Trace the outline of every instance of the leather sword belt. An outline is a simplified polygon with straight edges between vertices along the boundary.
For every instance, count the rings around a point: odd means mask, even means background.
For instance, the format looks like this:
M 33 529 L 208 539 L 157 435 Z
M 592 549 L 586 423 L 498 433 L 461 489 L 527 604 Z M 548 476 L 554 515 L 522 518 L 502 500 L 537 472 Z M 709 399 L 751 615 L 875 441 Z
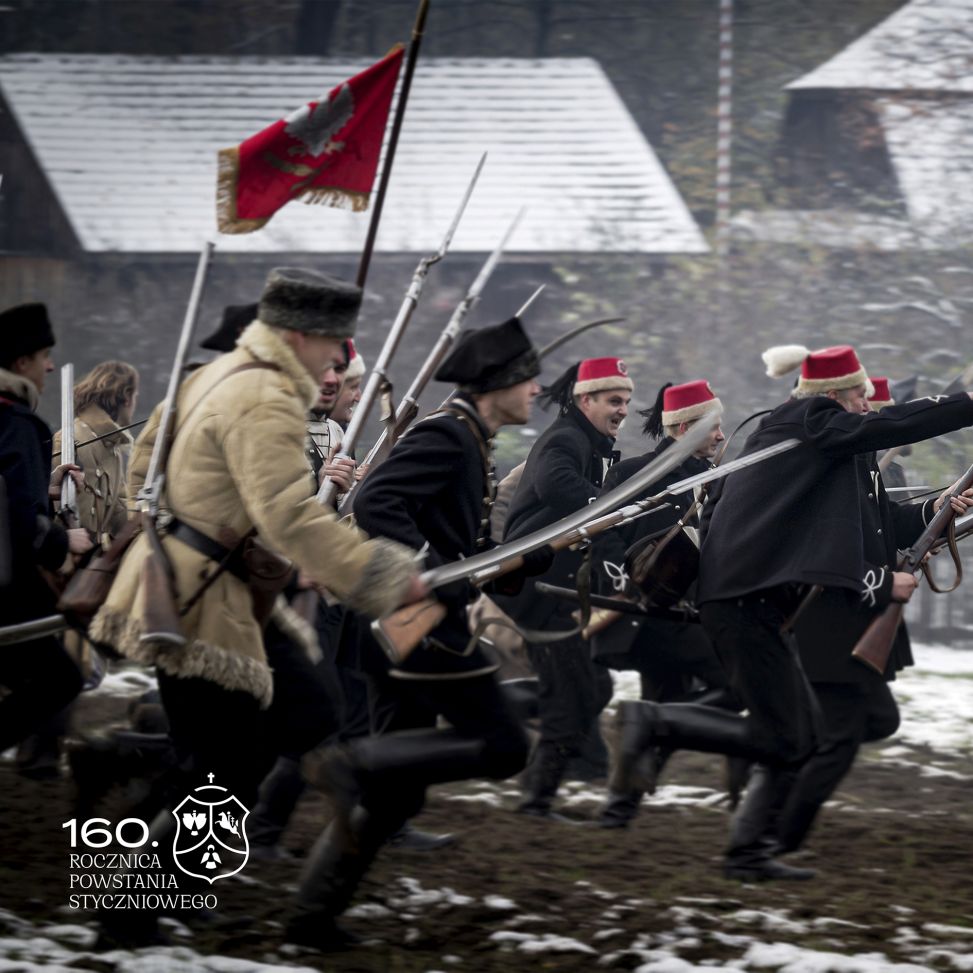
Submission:
M 167 536 L 174 537 L 210 559 L 222 565 L 226 571 L 245 583 L 250 584 L 250 573 L 244 561 L 242 544 L 233 549 L 228 548 L 187 524 L 174 518 L 167 529 Z

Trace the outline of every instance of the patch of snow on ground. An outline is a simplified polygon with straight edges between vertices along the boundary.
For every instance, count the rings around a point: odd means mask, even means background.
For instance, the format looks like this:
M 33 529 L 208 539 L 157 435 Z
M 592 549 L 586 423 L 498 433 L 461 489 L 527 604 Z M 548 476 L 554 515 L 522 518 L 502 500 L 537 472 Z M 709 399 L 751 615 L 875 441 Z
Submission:
M 907 743 L 929 745 L 938 751 L 973 750 L 973 723 L 967 703 L 973 690 L 973 652 L 953 649 L 942 645 L 917 645 L 912 646 L 917 665 L 906 670 L 894 684 L 893 690 L 902 712 L 902 725 L 895 739 Z
M 889 961 L 885 955 L 880 953 L 856 954 L 848 956 L 835 953 L 812 950 L 786 943 L 754 943 L 742 959 L 745 966 L 754 969 L 774 969 L 781 973 L 930 973 L 929 968 L 911 964 L 900 964 Z

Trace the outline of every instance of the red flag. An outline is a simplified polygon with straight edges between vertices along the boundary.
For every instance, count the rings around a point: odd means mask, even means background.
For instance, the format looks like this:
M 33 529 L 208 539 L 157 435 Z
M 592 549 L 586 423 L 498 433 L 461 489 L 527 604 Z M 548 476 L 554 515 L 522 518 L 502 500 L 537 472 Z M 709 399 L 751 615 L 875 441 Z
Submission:
M 233 148 L 218 151 L 217 215 L 219 230 L 224 233 L 247 233 L 264 226 L 276 211 L 293 199 L 302 198 L 305 202 L 350 207 L 357 211 L 366 209 L 376 171 L 391 101 L 404 53 L 399 44 L 385 58 L 335 88 L 325 97 L 307 104 Z

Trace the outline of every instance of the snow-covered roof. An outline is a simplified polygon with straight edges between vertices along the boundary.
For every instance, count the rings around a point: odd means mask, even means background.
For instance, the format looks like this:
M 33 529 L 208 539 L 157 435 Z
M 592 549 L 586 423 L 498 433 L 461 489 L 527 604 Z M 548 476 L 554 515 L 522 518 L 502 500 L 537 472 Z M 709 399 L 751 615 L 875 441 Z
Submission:
M 952 243 L 964 245 L 973 241 L 973 98 L 939 100 L 896 98 L 878 100 L 886 143 L 912 226 L 923 236 L 936 239 L 942 246 Z
M 482 151 L 490 152 L 485 169 L 453 244 L 453 251 L 492 251 L 519 206 L 529 208 L 507 250 L 513 252 L 586 252 L 699 253 L 708 248 L 683 200 L 599 64 L 589 58 L 517 59 L 419 59 L 377 243 L 378 251 L 419 252 L 437 249 Z M 85 251 L 192 252 L 215 233 L 216 150 L 234 145 L 363 69 L 375 59 L 191 57 L 175 58 L 95 55 L 25 54 L 0 58 L 0 86 Z M 291 202 L 262 231 L 240 236 L 219 236 L 219 248 L 228 251 L 359 252 L 369 215 Z
M 973 93 L 973 0 L 912 0 L 822 65 L 787 86 L 788 90 L 815 89 L 858 89 L 926 91 Z

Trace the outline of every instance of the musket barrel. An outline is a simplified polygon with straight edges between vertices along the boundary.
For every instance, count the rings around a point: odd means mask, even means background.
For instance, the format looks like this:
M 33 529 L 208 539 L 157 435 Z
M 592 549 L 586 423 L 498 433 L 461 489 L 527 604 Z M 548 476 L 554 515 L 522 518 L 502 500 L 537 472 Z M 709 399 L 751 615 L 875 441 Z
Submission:
M 75 464 L 76 460 L 74 433 L 74 410 L 73 406 L 74 374 L 73 364 L 69 363 L 61 367 L 61 433 L 62 441 L 61 462 Z M 61 509 L 65 512 L 75 511 L 76 506 L 76 484 L 69 474 L 62 479 L 60 497 Z
M 199 255 L 195 277 L 181 331 L 173 368 L 169 377 L 164 408 L 143 488 L 138 499 L 145 505 L 153 516 L 157 513 L 159 500 L 159 475 L 165 468 L 171 430 L 175 414 L 176 398 L 190 344 L 198 317 L 202 294 L 210 261 L 215 245 L 212 241 L 206 241 Z

